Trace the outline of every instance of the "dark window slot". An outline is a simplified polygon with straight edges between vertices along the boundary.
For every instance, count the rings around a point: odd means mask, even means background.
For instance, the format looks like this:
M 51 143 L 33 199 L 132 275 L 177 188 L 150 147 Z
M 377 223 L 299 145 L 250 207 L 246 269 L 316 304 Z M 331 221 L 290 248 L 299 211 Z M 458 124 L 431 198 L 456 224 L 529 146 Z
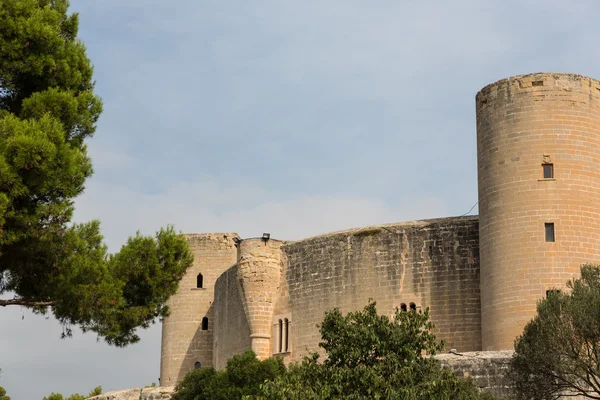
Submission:
M 546 223 L 544 224 L 545 228 L 545 241 L 548 242 L 555 242 L 555 232 L 554 223 Z

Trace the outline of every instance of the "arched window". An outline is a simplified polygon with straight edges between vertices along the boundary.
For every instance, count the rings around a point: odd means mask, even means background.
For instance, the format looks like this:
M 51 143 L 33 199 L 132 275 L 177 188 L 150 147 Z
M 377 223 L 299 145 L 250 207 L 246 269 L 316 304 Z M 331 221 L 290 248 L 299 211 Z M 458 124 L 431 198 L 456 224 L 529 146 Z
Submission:
M 278 351 L 276 352 L 280 353 L 282 352 L 283 338 L 283 322 L 280 318 L 278 321 Z
M 289 351 L 289 321 L 286 317 L 284 320 L 284 328 L 285 326 L 284 333 L 285 331 L 284 338 L 284 351 L 287 352 Z
M 403 312 L 406 312 L 407 310 L 407 305 L 404 303 L 403 302 L 400 306 L 400 310 Z
M 208 330 L 208 319 L 207 317 L 203 317 L 202 322 L 202 330 Z
M 410 310 L 412 311 L 416 311 L 416 304 L 411 302 L 410 305 Z
M 200 272 L 197 276 L 197 288 L 203 288 L 203 276 Z
M 197 361 L 194 366 L 195 369 L 197 369 L 201 367 L 201 363 L 198 361 Z

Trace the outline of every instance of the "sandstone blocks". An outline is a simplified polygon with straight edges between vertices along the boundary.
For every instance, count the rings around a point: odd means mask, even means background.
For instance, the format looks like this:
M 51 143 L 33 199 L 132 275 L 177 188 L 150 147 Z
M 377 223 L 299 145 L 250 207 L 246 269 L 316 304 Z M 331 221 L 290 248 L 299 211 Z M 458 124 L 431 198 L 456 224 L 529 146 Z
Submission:
M 508 78 L 483 88 L 476 96 L 481 275 L 482 334 L 483 350 L 511 349 L 515 338 L 536 312 L 536 301 L 545 296 L 547 290 L 564 287 L 566 282 L 578 274 L 580 264 L 600 261 L 600 100 L 600 82 L 583 76 L 568 74 L 539 73 Z

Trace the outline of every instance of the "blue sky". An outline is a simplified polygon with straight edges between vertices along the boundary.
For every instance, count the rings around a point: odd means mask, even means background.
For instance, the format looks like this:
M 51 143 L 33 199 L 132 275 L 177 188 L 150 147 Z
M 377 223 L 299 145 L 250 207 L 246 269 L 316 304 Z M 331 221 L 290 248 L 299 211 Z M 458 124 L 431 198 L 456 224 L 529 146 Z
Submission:
M 138 230 L 149 235 L 170 222 L 183 232 L 236 232 L 245 237 L 269 232 L 277 239 L 294 239 L 355 226 L 464 214 L 477 202 L 474 95 L 482 87 L 503 77 L 532 72 L 571 72 L 600 78 L 598 0 L 529 0 L 428 2 L 414 0 L 373 2 L 345 0 L 286 2 L 274 0 L 230 1 L 72 0 L 72 10 L 80 13 L 80 35 L 95 66 L 96 89 L 106 105 L 95 137 L 88 143 L 96 171 L 77 203 L 76 221 L 100 219 L 107 242 L 113 251 Z M 51 392 L 86 392 L 100 383 L 106 391 L 156 383 L 159 373 L 160 325 L 144 332 L 141 344 L 118 350 L 77 332 L 73 340 L 60 340 L 61 327 L 55 322 L 16 308 L 0 310 L 0 383 L 14 399 L 38 399 Z

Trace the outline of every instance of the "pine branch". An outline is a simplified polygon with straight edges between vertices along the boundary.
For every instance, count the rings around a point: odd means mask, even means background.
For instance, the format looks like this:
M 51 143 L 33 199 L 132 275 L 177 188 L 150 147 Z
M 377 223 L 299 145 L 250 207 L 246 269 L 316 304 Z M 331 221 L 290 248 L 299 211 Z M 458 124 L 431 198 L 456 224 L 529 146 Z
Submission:
M 52 301 L 37 301 L 33 299 L 13 298 L 15 299 L 11 299 L 5 300 L 0 299 L 0 306 L 5 307 L 11 305 L 17 305 L 29 307 L 47 307 L 52 305 L 55 303 Z

